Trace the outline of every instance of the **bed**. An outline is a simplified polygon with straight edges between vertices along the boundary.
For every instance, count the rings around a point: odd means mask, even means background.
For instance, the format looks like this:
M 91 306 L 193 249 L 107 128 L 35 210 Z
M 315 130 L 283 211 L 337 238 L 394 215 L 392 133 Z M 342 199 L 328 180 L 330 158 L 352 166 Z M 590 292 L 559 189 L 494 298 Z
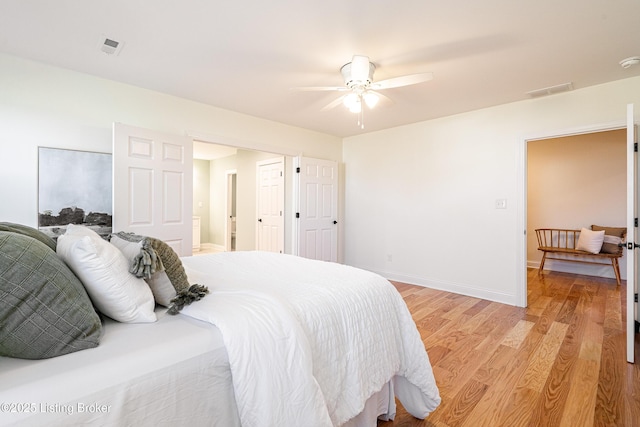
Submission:
M 208 288 L 207 296 L 183 307 L 178 315 L 169 315 L 167 307 L 154 303 L 150 320 L 148 311 L 136 321 L 117 321 L 101 314 L 99 342 L 66 354 L 35 360 L 16 357 L 0 357 L 0 425 L 97 425 L 284 426 L 288 425 L 364 427 L 376 425 L 378 418 L 387 419 L 394 417 L 396 396 L 410 414 L 423 419 L 439 405 L 440 397 L 423 343 L 403 300 L 390 282 L 373 273 L 351 267 L 280 254 L 256 251 L 223 253 L 181 258 L 180 262 L 189 282 Z M 8 234 L 0 229 L 0 254 L 6 254 L 3 238 Z M 128 264 L 126 252 L 119 252 Z M 29 243 L 44 251 L 40 244 Z M 0 351 L 3 346 L 0 332 Z

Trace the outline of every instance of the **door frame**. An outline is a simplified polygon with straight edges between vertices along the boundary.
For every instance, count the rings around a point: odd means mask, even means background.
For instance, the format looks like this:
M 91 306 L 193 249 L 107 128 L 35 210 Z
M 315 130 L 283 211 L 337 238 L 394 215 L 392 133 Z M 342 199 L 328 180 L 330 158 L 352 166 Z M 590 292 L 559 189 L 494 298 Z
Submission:
M 233 199 L 232 190 L 232 177 L 235 176 L 237 180 L 237 169 L 225 170 L 226 185 L 225 188 L 226 192 L 225 197 L 226 202 L 225 215 L 225 251 L 232 251 L 231 245 L 232 239 L 232 230 L 230 225 L 231 219 Z M 236 236 L 236 243 L 237 241 L 237 234 Z M 232 249 L 235 250 L 235 247 Z
M 578 127 L 545 131 L 524 135 L 520 140 L 519 146 L 518 161 L 519 168 L 518 177 L 519 197 L 517 203 L 517 227 L 516 231 L 518 251 L 516 255 L 516 259 L 519 267 L 517 270 L 516 305 L 520 307 L 527 307 L 527 242 L 528 238 L 527 233 L 527 168 L 528 164 L 527 153 L 527 144 L 533 141 L 546 139 L 567 137 L 576 135 L 617 130 L 626 129 L 626 121 L 623 117 L 621 120 L 609 123 L 598 124 Z

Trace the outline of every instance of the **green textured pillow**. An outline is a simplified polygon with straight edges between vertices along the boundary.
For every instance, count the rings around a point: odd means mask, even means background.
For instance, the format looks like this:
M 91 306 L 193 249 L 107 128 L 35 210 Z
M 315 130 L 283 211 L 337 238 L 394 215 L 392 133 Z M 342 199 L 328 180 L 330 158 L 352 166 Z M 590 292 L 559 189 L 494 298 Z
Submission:
M 102 328 L 101 322 L 81 282 L 60 258 L 43 243 L 31 237 L 19 233 L 0 231 L 0 337 L 0 356 L 4 356 L 27 359 L 45 359 L 95 347 L 99 344 Z
M 36 239 L 45 244 L 55 252 L 56 250 L 56 241 L 41 231 L 32 227 L 20 224 L 5 222 L 0 222 L 0 231 L 5 231 L 12 232 L 28 236 Z

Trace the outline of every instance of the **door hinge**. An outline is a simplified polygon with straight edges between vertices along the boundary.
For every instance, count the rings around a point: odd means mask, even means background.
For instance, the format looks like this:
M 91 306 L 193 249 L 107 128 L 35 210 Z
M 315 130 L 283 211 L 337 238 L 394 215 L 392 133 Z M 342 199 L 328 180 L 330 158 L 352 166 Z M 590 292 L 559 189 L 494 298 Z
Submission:
M 638 143 L 636 143 L 638 142 L 634 143 L 634 152 L 638 152 Z
M 636 227 L 638 227 L 638 218 L 635 218 L 634 221 L 634 227 L 638 228 Z
M 301 168 L 299 167 L 296 168 L 296 173 L 300 173 L 301 172 Z
M 297 211 L 295 217 L 298 218 L 300 218 L 300 213 L 298 212 Z

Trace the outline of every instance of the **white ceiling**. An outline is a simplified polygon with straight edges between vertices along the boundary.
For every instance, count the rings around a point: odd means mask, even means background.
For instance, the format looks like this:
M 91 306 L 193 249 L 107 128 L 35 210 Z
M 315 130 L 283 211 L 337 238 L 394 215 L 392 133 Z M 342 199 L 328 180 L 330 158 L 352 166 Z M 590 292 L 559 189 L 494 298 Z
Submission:
M 439 1 L 409 0 L 274 0 L 270 1 L 142 0 L 1 0 L 0 5 L 0 51 L 38 61 L 202 102 L 218 107 L 342 137 L 387 128 L 528 98 L 529 91 L 570 82 L 574 89 L 640 75 L 640 66 L 624 69 L 618 63 L 624 58 L 640 55 L 640 0 L 461 0 Z M 432 82 L 384 91 L 395 103 L 365 111 L 365 130 L 356 125 L 356 116 L 341 106 L 324 112 L 320 109 L 341 94 L 337 93 L 291 91 L 294 86 L 341 86 L 340 66 L 350 61 L 354 54 L 367 55 L 376 66 L 375 80 L 428 71 L 435 73 Z M 125 44 L 118 56 L 104 54 L 98 47 L 102 35 Z
M 228 146 L 219 145 L 197 141 L 194 141 L 193 146 L 193 159 L 209 160 L 213 160 L 230 156 L 237 154 L 237 148 Z

